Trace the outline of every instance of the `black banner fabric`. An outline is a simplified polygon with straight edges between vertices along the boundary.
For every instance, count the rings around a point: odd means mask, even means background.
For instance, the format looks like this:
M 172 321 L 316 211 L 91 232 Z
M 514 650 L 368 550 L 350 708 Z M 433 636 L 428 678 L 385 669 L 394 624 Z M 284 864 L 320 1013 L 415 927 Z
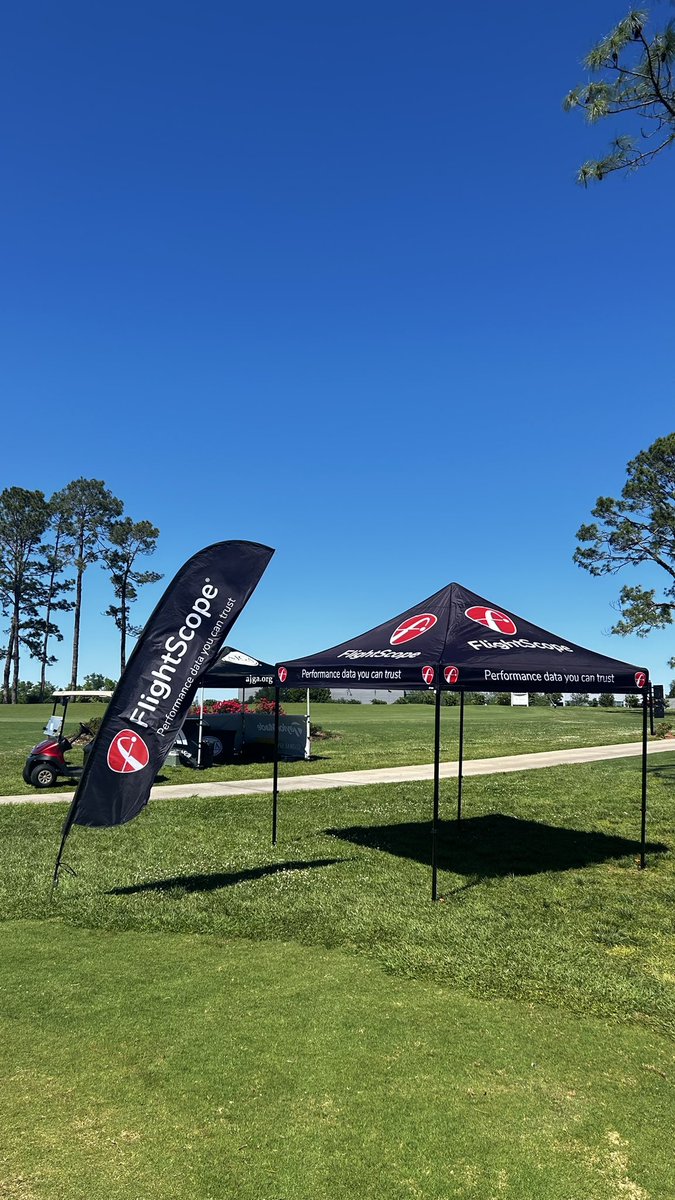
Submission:
M 105 828 L 123 824 L 137 816 L 147 802 L 153 782 L 191 706 L 200 680 L 215 662 L 227 634 L 250 597 L 275 551 L 267 547 L 241 540 L 216 543 L 198 552 L 183 566 L 165 592 L 145 628 L 112 697 L 89 756 L 64 829 L 64 838 L 71 824 Z
M 454 582 L 412 608 L 369 631 L 328 650 L 277 665 L 277 682 L 280 687 L 385 688 L 417 689 L 427 687 L 460 690 L 532 692 L 585 692 L 642 693 L 648 686 L 647 670 L 594 652 L 546 631 Z

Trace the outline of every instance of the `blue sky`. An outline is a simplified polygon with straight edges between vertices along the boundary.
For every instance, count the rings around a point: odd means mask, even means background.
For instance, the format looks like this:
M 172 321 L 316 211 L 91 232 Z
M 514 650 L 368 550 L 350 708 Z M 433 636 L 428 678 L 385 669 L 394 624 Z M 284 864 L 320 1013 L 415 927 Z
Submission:
M 586 127 L 579 114 L 563 114 L 561 97 L 583 77 L 582 55 L 625 11 L 619 1 L 456 5 L 436 3 L 137 3 L 28 3 L 5 13 L 2 94 L 0 329 L 4 423 L 2 484 L 54 491 L 79 475 L 104 479 L 134 519 L 150 518 L 162 531 L 153 567 L 170 577 L 193 551 L 217 539 L 246 537 L 276 547 L 275 557 L 230 640 L 273 662 L 331 645 L 409 607 L 453 580 L 573 641 L 648 667 L 657 681 L 671 679 L 672 633 L 624 639 L 608 636 L 621 583 L 660 584 L 658 571 L 595 580 L 572 563 L 576 532 L 599 494 L 618 494 L 629 458 L 675 427 L 671 210 L 675 154 L 629 179 L 615 177 L 586 192 L 573 182 L 578 163 L 602 151 L 617 126 Z M 117 634 L 103 610 L 111 600 L 103 573 L 93 567 L 87 574 L 80 670 L 117 674 Z M 68 621 L 55 683 L 68 680 L 71 630 Z M 162 592 L 146 588 L 134 614 L 142 624 Z M 656 3 L 655 23 L 673 15 Z

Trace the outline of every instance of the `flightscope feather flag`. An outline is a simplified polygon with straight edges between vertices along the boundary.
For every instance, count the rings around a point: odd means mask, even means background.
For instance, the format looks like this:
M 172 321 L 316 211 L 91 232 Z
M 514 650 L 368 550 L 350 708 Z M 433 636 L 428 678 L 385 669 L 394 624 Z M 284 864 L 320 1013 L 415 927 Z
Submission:
M 148 621 L 114 693 L 86 763 L 66 821 L 55 871 L 56 879 L 65 840 L 72 825 L 106 827 L 124 824 L 138 815 L 148 801 L 152 783 L 186 717 L 200 680 L 216 661 L 225 638 L 253 592 L 275 551 L 268 547 L 247 541 L 225 541 L 206 547 L 191 558 L 176 575 Z

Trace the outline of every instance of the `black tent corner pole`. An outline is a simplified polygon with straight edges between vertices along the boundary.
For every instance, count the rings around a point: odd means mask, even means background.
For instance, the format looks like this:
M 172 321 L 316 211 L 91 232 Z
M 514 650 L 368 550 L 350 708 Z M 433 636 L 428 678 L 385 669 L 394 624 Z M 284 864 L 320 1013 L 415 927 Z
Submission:
M 649 702 L 650 724 L 650 732 L 653 737 L 655 733 L 654 718 L 654 710 L 653 689 L 650 681 L 649 688 Z
M 644 869 L 646 865 L 646 840 L 647 818 L 647 743 L 648 721 L 648 698 L 645 694 L 643 701 L 642 746 L 642 768 L 641 791 L 641 835 L 640 868 Z
M 462 795 L 463 773 L 463 752 L 464 730 L 464 712 L 465 696 L 463 688 L 460 693 L 460 714 L 459 737 L 458 764 L 458 783 L 457 806 L 457 820 L 460 821 L 462 817 Z
M 436 901 L 438 896 L 437 861 L 437 836 L 439 817 L 440 771 L 440 727 L 441 705 L 441 690 L 437 687 L 435 699 L 434 746 L 434 787 L 432 833 L 431 848 L 432 880 L 432 901 Z
M 274 757 L 273 780 L 273 800 L 272 823 L 272 843 L 275 847 L 277 843 L 278 790 L 279 737 L 280 688 L 275 686 L 274 698 L 275 702 L 274 733 Z

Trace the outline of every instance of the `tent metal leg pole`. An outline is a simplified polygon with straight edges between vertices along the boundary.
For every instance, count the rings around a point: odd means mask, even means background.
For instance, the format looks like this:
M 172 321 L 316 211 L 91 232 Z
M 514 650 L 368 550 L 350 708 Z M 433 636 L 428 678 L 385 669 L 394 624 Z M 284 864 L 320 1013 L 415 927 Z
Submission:
M 272 844 L 276 847 L 277 841 L 278 794 L 278 773 L 279 751 L 279 724 L 280 690 L 277 685 L 274 693 L 275 707 L 274 730 L 274 759 L 273 782 L 273 800 L 272 823 Z
M 652 684 L 650 682 L 649 687 L 649 702 L 650 724 L 650 732 L 653 737 L 655 732 L 654 719 L 654 705 Z
M 464 710 L 465 700 L 464 689 L 460 693 L 460 713 L 459 736 L 458 763 L 458 782 L 457 805 L 457 819 L 459 822 L 462 818 L 462 796 L 463 774 L 463 753 L 464 731 Z
M 199 713 L 198 739 L 197 762 L 198 770 L 201 766 L 203 735 L 203 724 L 204 702 L 204 689 L 203 686 L 200 690 Z
M 643 698 L 642 754 L 641 804 L 641 835 L 640 868 L 644 869 L 646 865 L 646 840 L 647 818 L 647 743 L 648 721 L 648 703 L 646 694 Z
M 434 787 L 432 833 L 431 853 L 432 871 L 432 901 L 436 901 L 438 894 L 437 865 L 437 840 L 439 817 L 440 771 L 440 727 L 441 705 L 441 690 L 437 687 L 435 702 L 434 765 Z

